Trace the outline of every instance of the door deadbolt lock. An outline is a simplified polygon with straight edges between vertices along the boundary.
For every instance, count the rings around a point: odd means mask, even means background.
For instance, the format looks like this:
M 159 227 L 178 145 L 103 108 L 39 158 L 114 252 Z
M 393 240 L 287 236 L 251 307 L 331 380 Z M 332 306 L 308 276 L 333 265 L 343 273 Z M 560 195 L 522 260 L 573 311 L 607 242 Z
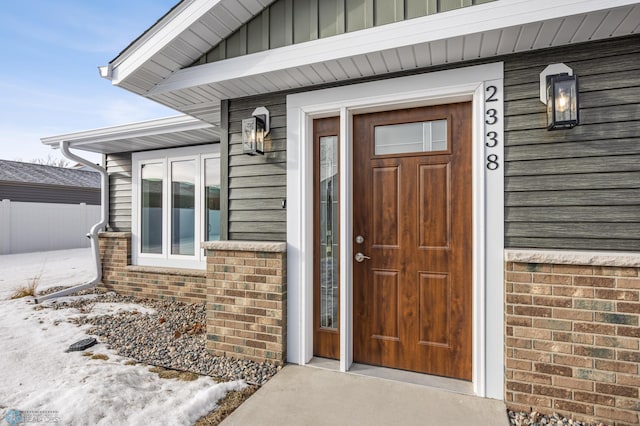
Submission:
M 355 241 L 357 244 L 361 244 L 364 243 L 364 237 L 361 235 L 357 235 L 355 239 Z
M 370 257 L 363 254 L 359 252 L 355 254 L 355 260 L 358 262 L 362 262 L 366 259 L 370 259 Z

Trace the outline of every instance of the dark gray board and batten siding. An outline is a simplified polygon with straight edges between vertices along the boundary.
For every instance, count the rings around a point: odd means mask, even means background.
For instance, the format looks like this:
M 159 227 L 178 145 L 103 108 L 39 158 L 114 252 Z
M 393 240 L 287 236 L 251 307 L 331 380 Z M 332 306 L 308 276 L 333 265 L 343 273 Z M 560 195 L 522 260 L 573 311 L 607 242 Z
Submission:
M 423 16 L 444 12 L 489 2 L 494 0 L 276 0 L 261 12 L 192 64 L 197 65 L 309 41 Z

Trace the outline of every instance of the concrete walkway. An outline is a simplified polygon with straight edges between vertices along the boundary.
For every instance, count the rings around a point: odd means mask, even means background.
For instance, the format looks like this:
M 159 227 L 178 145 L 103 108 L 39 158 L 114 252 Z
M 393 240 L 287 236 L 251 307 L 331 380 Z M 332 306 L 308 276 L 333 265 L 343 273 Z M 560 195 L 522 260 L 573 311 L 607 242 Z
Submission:
M 504 403 L 500 401 L 453 393 L 417 385 L 308 367 L 289 365 L 280 372 L 245 402 L 223 422 L 223 426 L 238 425 L 309 425 L 437 425 L 441 426 L 462 425 L 494 425 L 505 426 L 509 425 Z

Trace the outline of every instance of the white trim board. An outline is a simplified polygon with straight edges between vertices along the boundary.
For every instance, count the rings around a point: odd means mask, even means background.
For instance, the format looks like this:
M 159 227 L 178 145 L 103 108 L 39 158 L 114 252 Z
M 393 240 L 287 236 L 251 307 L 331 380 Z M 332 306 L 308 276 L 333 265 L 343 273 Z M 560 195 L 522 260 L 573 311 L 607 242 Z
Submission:
M 219 128 L 214 125 L 187 115 L 174 116 L 95 129 L 41 138 L 42 143 L 56 149 L 62 141 L 69 142 L 70 148 L 87 151 L 105 153 L 139 151 L 148 150 L 151 142 L 154 148 L 170 148 L 180 145 L 186 145 L 201 144 L 219 141 Z M 158 146 L 159 143 L 166 146 Z M 122 143 L 126 143 L 123 148 Z
M 472 56 L 457 59 L 468 60 L 593 40 L 614 36 L 633 34 L 636 27 L 632 25 L 617 25 L 612 33 L 605 36 L 596 32 L 598 27 L 591 27 L 587 14 L 604 14 L 617 7 L 633 7 L 637 0 L 571 0 L 559 2 L 555 0 L 511 0 L 507 1 L 496 1 L 429 15 L 310 41 L 177 70 L 160 82 L 156 83 L 144 96 L 153 96 L 209 84 L 223 83 L 237 79 L 251 78 L 283 70 L 296 70 L 308 65 L 319 64 L 338 59 L 353 58 L 371 53 L 436 42 L 441 49 L 448 42 L 461 42 L 461 38 L 481 34 L 495 40 L 495 46 L 488 51 L 474 52 Z M 561 26 L 566 18 L 578 16 L 585 30 L 577 33 L 571 31 L 571 37 L 559 36 L 546 43 L 536 44 L 537 35 L 543 23 L 552 21 Z M 515 34 L 506 41 L 500 44 L 502 33 L 511 30 Z M 626 14 L 622 14 L 620 23 L 625 22 Z M 510 40 L 519 40 L 518 44 L 511 44 Z M 435 61 L 432 65 L 437 65 L 444 62 Z M 278 87 L 281 91 L 287 87 Z M 537 30 L 532 32 L 530 26 Z
M 204 240 L 204 191 L 201 190 L 204 184 L 205 175 L 204 170 L 204 160 L 211 158 L 220 158 L 220 144 L 207 145 L 140 152 L 132 153 L 132 171 L 131 194 L 132 198 L 131 219 L 131 247 L 132 265 L 139 266 L 198 269 L 206 270 L 206 257 L 201 245 Z M 170 205 L 171 189 L 171 162 L 183 160 L 195 160 L 196 172 L 195 186 L 198 191 L 195 201 L 195 246 L 194 255 L 174 255 L 169 252 L 169 235 L 171 231 L 170 221 L 171 209 Z M 163 204 L 162 227 L 163 231 L 162 240 L 163 254 L 151 254 L 141 253 L 140 248 L 141 223 L 140 214 L 140 165 L 154 163 L 162 164 L 164 168 L 163 183 Z
M 472 100 L 473 104 L 473 280 L 473 386 L 475 395 L 504 399 L 503 255 L 504 251 L 503 198 L 503 66 L 502 62 L 307 92 L 287 96 L 287 176 L 288 324 L 287 361 L 305 365 L 313 357 L 312 296 L 313 281 L 312 172 L 312 119 L 340 115 L 340 222 L 342 227 L 340 237 L 341 332 L 340 369 L 347 372 L 352 363 L 352 226 L 352 148 L 351 123 L 353 113 L 359 113 Z M 487 170 L 488 155 L 498 163 L 495 170 Z M 486 138 L 487 132 L 495 132 L 496 144 Z

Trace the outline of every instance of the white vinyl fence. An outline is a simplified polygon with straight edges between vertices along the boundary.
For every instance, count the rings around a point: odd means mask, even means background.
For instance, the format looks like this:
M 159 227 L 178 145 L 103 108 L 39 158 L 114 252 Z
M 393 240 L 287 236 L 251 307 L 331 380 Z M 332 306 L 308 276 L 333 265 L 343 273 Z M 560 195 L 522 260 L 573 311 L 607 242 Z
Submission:
M 100 206 L 82 204 L 58 204 L 48 203 L 14 202 L 5 199 L 0 202 L 0 254 L 7 254 L 89 247 L 90 242 L 86 235 L 92 226 L 100 220 Z

